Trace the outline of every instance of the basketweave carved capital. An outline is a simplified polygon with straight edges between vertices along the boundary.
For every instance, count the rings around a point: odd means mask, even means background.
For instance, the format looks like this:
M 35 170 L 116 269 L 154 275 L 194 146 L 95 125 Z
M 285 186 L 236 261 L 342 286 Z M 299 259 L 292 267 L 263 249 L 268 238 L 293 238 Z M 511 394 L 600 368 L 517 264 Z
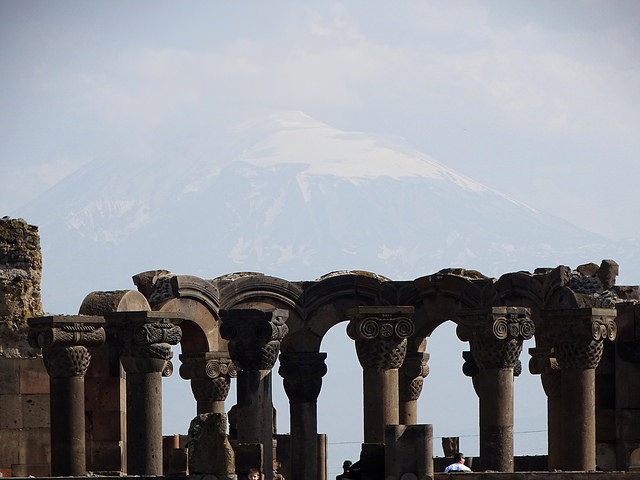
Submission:
M 288 311 L 284 309 L 276 309 L 269 311 L 253 309 L 220 310 L 220 317 L 222 321 L 220 328 L 220 335 L 229 342 L 229 353 L 235 365 L 241 370 L 271 370 L 277 358 L 281 341 L 288 332 L 288 328 L 285 322 L 288 318 Z
M 206 401 L 225 401 L 228 395 L 230 388 L 230 376 L 219 376 L 215 378 L 191 378 L 191 389 L 197 402 Z
M 312 403 L 316 402 L 322 386 L 322 378 L 327 372 L 327 367 L 325 363 L 327 354 L 322 352 L 289 352 L 280 354 L 280 367 L 278 372 L 283 378 L 283 384 L 288 397 L 291 403 Z
M 30 327 L 28 340 L 31 346 L 42 348 L 44 362 L 50 377 L 63 377 L 84 376 L 89 365 L 91 357 L 89 349 L 104 344 L 106 337 L 104 327 L 104 318 L 99 316 L 68 315 L 50 316 L 29 318 L 28 323 Z
M 530 309 L 521 307 L 492 307 L 484 309 L 465 310 L 458 312 L 460 322 L 457 328 L 457 335 L 461 340 L 469 342 L 471 353 L 478 368 L 484 369 L 507 368 L 519 368 L 519 358 L 522 348 L 523 341 L 532 338 L 536 328 L 530 317 Z
M 557 360 L 560 369 L 591 369 L 597 367 L 602 357 L 605 340 L 614 341 L 617 334 L 617 327 L 615 321 L 617 313 L 615 309 L 593 308 L 577 308 L 542 312 L 550 331 L 549 337 L 554 356 Z
M 46 369 L 50 376 L 56 378 L 62 378 L 80 376 L 84 376 L 89 366 L 91 358 L 91 354 L 87 348 L 83 346 L 66 346 L 68 347 L 54 348 L 43 350 L 43 358 Z
M 418 399 L 422 390 L 424 379 L 429 373 L 429 367 L 427 363 L 430 356 L 428 353 L 420 352 L 408 352 L 405 357 L 404 362 L 400 368 L 399 373 L 399 395 L 401 401 L 412 401 Z
M 398 368 L 403 364 L 407 348 L 407 339 L 416 331 L 412 318 L 414 311 L 414 307 L 394 306 L 361 306 L 351 309 L 348 313 L 349 323 L 347 327 L 347 333 L 355 342 L 358 358 L 363 368 L 383 369 L 384 370 Z
M 167 369 L 167 362 L 174 356 L 170 347 L 180 342 L 182 333 L 178 325 L 183 319 L 177 314 L 172 312 L 139 311 L 135 312 L 112 312 L 105 315 L 107 322 L 110 340 L 117 347 L 122 364 L 126 371 L 130 373 L 142 373 L 161 372 L 165 375 L 170 375 L 172 368 Z

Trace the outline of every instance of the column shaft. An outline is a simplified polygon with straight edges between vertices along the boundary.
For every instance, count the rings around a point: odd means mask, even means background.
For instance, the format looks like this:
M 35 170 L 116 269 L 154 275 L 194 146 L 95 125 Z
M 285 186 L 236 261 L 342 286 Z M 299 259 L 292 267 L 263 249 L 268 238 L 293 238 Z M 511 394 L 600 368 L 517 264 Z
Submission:
M 127 373 L 127 457 L 128 465 L 127 474 L 132 475 L 162 475 L 162 372 L 146 372 L 144 373 Z
M 291 468 L 292 478 L 311 479 L 316 479 L 318 474 L 318 450 L 317 417 L 316 404 L 310 403 L 290 403 L 291 436 L 292 440 L 291 449 Z
M 417 400 L 410 400 L 406 401 L 400 402 L 399 407 L 399 424 L 404 425 L 413 425 L 417 424 Z
M 581 471 L 595 470 L 596 454 L 595 443 L 595 369 L 562 369 L 562 376 L 563 420 L 562 418 L 564 453 L 563 469 Z
M 367 368 L 363 368 L 364 431 L 364 443 L 384 443 L 384 434 L 385 426 L 390 424 L 397 425 L 399 421 L 398 394 L 398 369 L 391 369 L 387 370 Z
M 479 377 L 480 431 L 480 454 L 484 469 L 505 472 L 514 472 L 513 445 L 513 369 L 508 368 L 500 369 L 483 369 L 478 373 Z
M 237 430 L 239 443 L 261 443 L 263 447 L 264 477 L 270 480 L 273 476 L 273 468 L 267 468 L 273 465 L 273 432 L 274 434 L 272 395 L 272 379 L 270 370 L 240 370 L 237 377 Z
M 562 431 L 563 419 L 561 396 L 548 396 L 548 410 L 548 470 L 562 469 L 563 447 L 563 435 Z
M 50 377 L 51 443 L 51 472 L 53 476 L 81 476 L 86 475 L 84 399 L 84 376 L 74 376 L 72 377 Z

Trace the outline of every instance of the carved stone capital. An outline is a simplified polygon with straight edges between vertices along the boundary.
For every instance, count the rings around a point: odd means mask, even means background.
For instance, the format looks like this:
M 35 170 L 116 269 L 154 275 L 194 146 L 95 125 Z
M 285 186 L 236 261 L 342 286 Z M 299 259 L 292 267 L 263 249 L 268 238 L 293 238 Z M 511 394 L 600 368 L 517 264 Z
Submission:
M 347 327 L 347 334 L 355 341 L 358 358 L 363 368 L 383 369 L 384 370 L 400 368 L 405 358 L 407 347 L 407 339 L 415 332 L 415 326 L 412 319 L 414 311 L 414 307 L 386 306 L 361 306 L 348 311 L 350 321 Z
M 605 340 L 614 341 L 618 332 L 615 320 L 617 313 L 615 309 L 595 308 L 577 308 L 543 312 L 551 333 L 549 339 L 553 349 L 553 353 L 561 369 L 591 369 L 597 367 L 602 356 Z
M 181 354 L 180 359 L 182 363 L 179 372 L 181 377 L 191 381 L 191 386 L 194 396 L 197 401 L 222 401 L 226 400 L 230 387 L 231 378 L 237 377 L 237 370 L 235 365 L 226 352 L 203 352 L 192 354 Z
M 253 309 L 220 310 L 221 321 L 220 332 L 221 337 L 229 341 L 229 353 L 236 366 L 243 370 L 271 370 L 277 358 L 281 341 L 288 332 L 286 321 L 288 317 L 288 311 L 283 309 L 276 309 L 269 311 Z
M 28 320 L 30 328 L 29 335 L 29 342 L 32 347 L 42 347 L 44 363 L 50 376 L 60 378 L 78 376 L 84 376 L 89 365 L 91 357 L 89 348 L 102 345 L 105 341 L 104 318 L 97 316 L 86 316 L 82 315 L 74 316 L 59 315 L 59 316 L 36 317 Z
M 484 309 L 465 310 L 458 313 L 460 322 L 457 328 L 457 335 L 463 341 L 469 341 L 471 353 L 478 368 L 483 369 L 514 368 L 518 367 L 523 341 L 532 338 L 535 330 L 534 324 L 530 317 L 530 309 L 521 307 L 492 307 Z
M 283 378 L 283 385 L 289 399 L 290 403 L 312 403 L 316 402 L 322 386 L 322 377 L 327 373 L 327 367 L 325 361 L 327 354 L 320 352 L 289 352 L 280 354 L 280 364 L 279 373 Z
M 529 352 L 531 356 L 529 363 L 529 369 L 531 374 L 540 374 L 543 387 L 545 394 L 549 397 L 557 397 L 561 395 L 560 368 L 557 361 L 553 355 L 550 348 L 535 347 L 537 348 L 530 348 Z
M 107 321 L 110 338 L 117 347 L 123 367 L 129 373 L 165 372 L 168 362 L 173 356 L 171 346 L 181 342 L 181 330 L 177 325 L 182 319 L 179 315 L 171 312 L 140 311 L 138 312 L 114 312 L 104 315 Z
M 405 357 L 404 362 L 399 370 L 399 391 L 400 401 L 410 401 L 417 400 L 421 393 L 424 379 L 429 373 L 429 367 L 427 363 L 429 359 L 430 355 L 424 352 L 408 352 Z

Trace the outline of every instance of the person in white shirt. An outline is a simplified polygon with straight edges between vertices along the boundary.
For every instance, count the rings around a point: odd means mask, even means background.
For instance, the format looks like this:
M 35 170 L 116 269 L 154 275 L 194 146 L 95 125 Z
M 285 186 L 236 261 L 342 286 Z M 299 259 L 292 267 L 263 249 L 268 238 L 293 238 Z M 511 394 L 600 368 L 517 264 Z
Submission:
M 471 472 L 472 470 L 464 464 L 465 462 L 465 456 L 459 452 L 454 455 L 454 463 L 450 465 L 445 468 L 444 473 L 453 472 Z

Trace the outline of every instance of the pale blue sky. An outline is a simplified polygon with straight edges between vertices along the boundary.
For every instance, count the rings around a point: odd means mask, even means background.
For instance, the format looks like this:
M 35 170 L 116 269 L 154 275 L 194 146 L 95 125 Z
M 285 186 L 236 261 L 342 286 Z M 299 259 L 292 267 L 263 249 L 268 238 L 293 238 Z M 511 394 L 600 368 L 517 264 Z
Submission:
M 246 117 L 257 107 L 301 110 L 318 119 L 342 129 L 396 135 L 445 164 L 497 190 L 585 227 L 618 238 L 637 236 L 638 203 L 633 195 L 640 172 L 640 3 L 633 1 L 515 1 L 299 2 L 111 1 L 0 1 L 0 176 L 17 180 L 3 183 L 0 199 L 2 213 L 9 213 L 90 159 L 136 161 L 141 151 L 150 156 L 186 148 L 206 149 L 208 135 Z

